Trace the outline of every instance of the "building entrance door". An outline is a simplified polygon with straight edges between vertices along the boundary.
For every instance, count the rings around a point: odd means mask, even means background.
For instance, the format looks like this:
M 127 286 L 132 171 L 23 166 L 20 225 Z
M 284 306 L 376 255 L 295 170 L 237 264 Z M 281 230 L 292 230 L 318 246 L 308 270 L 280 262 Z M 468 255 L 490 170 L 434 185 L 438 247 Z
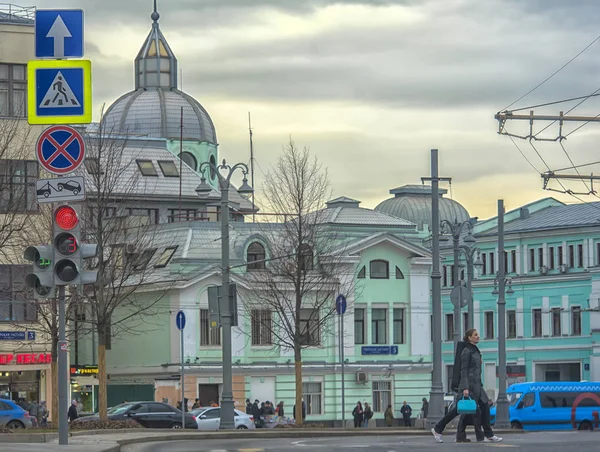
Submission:
M 206 407 L 210 406 L 210 403 L 213 402 L 220 405 L 219 384 L 199 384 L 198 396 L 199 400 L 201 406 Z

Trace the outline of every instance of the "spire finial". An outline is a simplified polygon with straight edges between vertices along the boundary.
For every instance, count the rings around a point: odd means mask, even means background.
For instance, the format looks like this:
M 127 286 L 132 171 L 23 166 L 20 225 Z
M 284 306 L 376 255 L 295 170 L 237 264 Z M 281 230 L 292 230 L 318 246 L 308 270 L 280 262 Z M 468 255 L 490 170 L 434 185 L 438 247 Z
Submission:
M 152 14 L 151 13 L 151 18 L 155 23 L 159 21 L 160 15 L 157 10 L 157 0 L 154 0 L 154 10 Z

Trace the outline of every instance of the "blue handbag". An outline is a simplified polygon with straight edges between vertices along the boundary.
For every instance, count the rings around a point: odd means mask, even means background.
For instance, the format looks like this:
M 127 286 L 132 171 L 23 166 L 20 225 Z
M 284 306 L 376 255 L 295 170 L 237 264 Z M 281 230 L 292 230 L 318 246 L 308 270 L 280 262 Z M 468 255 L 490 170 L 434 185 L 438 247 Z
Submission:
M 468 397 L 464 397 L 458 401 L 457 406 L 457 412 L 460 414 L 475 414 L 477 411 L 477 403 L 472 399 Z

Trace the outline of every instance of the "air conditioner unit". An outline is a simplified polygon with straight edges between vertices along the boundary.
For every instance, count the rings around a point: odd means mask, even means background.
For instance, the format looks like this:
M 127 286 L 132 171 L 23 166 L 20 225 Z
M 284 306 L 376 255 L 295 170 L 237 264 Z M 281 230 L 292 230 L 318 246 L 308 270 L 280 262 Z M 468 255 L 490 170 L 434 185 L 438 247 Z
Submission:
M 548 272 L 548 267 L 546 265 L 539 267 L 539 273 L 543 275 L 546 275 Z
M 356 375 L 356 382 L 359 383 L 365 383 L 368 381 L 368 377 L 366 372 L 357 372 Z
M 559 266 L 559 271 L 562 273 L 567 273 L 568 269 L 568 268 L 566 264 L 563 264 Z

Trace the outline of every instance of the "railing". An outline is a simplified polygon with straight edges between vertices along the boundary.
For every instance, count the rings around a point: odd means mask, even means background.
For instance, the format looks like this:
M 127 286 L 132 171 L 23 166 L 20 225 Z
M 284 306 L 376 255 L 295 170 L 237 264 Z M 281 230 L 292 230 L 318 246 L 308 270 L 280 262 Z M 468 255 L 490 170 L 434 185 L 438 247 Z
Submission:
M 0 23 L 14 23 L 18 24 L 29 23 L 33 24 L 35 15 L 36 7 L 25 7 L 17 5 L 5 3 L 0 3 Z

